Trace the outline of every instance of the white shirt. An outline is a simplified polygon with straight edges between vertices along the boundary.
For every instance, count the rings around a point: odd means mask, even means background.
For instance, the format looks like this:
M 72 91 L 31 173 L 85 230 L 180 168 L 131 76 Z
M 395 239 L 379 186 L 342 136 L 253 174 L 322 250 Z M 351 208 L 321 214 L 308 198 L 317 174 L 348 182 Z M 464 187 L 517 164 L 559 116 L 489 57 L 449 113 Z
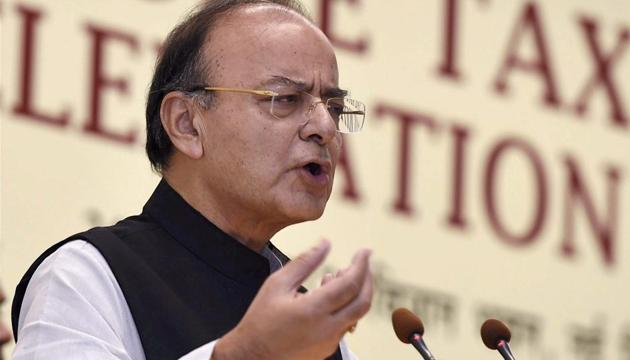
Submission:
M 83 240 L 76 240 L 63 245 L 41 263 L 33 275 L 27 287 L 19 316 L 18 329 L 18 339 L 13 356 L 13 360 L 97 359 L 144 360 L 145 356 L 137 329 L 121 289 L 106 261 L 95 247 Z M 179 359 L 183 360 L 210 360 L 217 339 L 194 350 Z M 356 360 L 342 339 L 340 346 L 343 359 Z

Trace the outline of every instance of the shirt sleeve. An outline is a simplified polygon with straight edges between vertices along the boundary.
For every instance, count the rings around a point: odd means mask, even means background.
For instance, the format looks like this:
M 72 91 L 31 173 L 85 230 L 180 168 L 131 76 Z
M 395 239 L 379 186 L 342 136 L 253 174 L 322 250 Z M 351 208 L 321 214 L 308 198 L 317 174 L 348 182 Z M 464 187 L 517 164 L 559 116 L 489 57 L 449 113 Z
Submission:
M 19 339 L 14 350 L 13 359 L 18 360 L 51 359 L 132 360 L 144 360 L 145 356 L 137 330 L 123 293 L 105 259 L 94 246 L 81 239 L 65 244 L 43 261 L 33 275 L 27 287 L 20 313 L 18 327 Z M 184 360 L 207 360 L 211 358 L 215 341 L 194 350 L 180 359 Z
M 78 240 L 67 243 L 45 259 L 36 270 L 28 284 L 21 308 L 18 325 L 18 340 L 14 353 L 14 359 L 115 359 L 128 360 L 145 358 L 136 328 L 121 290 L 107 263 L 97 249 L 85 241 Z

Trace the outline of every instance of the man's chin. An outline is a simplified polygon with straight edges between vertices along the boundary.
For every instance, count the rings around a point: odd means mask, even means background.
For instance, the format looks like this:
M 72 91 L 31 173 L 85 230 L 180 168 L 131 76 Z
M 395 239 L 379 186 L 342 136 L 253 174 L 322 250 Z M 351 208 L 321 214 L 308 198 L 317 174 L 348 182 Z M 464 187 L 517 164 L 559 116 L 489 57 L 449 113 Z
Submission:
M 323 214 L 325 209 L 325 205 L 321 206 L 314 206 L 302 207 L 294 209 L 287 214 L 291 219 L 293 224 L 310 221 L 316 220 L 320 218 Z

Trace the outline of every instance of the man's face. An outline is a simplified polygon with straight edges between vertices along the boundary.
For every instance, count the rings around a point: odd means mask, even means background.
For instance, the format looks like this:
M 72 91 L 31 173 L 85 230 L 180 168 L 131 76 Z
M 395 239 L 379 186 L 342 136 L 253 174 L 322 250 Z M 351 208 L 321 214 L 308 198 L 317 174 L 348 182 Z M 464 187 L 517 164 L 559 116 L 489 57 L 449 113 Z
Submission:
M 12 338 L 11 333 L 9 329 L 5 324 L 5 323 L 0 320 L 0 360 L 4 359 L 3 358 L 2 349 L 3 345 L 9 342 Z M 3 290 L 0 286 L 0 308 L 1 308 L 5 300 L 5 295 Z
M 269 99 L 251 94 L 214 92 L 215 100 L 209 110 L 203 112 L 203 135 L 204 148 L 203 171 L 204 181 L 215 201 L 232 213 L 260 221 L 262 226 L 271 225 L 279 227 L 320 217 L 331 192 L 335 167 L 340 153 L 341 137 L 323 104 L 317 105 L 309 115 L 300 110 L 285 118 L 277 119 L 268 113 Z M 215 55 L 209 63 L 213 77 L 209 86 L 272 90 L 281 94 L 306 92 L 315 97 L 304 95 L 309 104 L 316 98 L 326 99 L 339 91 L 336 59 L 331 45 L 321 31 L 296 14 L 268 5 L 244 7 L 222 19 L 212 32 L 209 46 L 204 50 Z

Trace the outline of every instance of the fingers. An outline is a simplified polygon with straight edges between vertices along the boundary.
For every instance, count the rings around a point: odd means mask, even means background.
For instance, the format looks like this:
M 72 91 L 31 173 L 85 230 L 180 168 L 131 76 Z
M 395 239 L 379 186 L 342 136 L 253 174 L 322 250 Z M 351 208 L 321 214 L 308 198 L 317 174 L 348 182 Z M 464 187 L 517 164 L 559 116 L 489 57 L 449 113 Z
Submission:
M 326 273 L 323 277 L 321 281 L 321 286 L 322 286 L 334 279 L 335 275 L 334 277 L 333 274 L 329 273 Z
M 304 281 L 323 261 L 326 257 L 330 249 L 330 243 L 326 240 L 322 240 L 319 245 L 300 255 L 274 274 L 274 276 L 280 284 L 286 290 L 292 291 L 297 289 Z
M 371 277 L 369 269 L 369 259 L 371 252 L 365 249 L 358 252 L 355 255 L 351 264 L 348 268 L 340 272 L 338 276 L 333 279 L 327 281 L 325 285 L 313 291 L 312 297 L 314 301 L 318 302 L 320 307 L 326 312 L 332 314 L 338 311 L 351 302 L 364 291 L 367 284 L 371 287 Z
M 338 321 L 343 324 L 350 324 L 352 328 L 356 326 L 356 322 L 366 314 L 370 310 L 373 293 L 373 281 L 371 271 L 368 269 L 360 292 L 351 302 L 334 314 Z
M 348 269 L 340 269 L 335 273 L 334 277 L 332 273 L 326 273 L 322 279 L 321 285 L 323 286 L 324 285 L 334 279 L 342 276 L 347 270 Z M 358 321 L 356 321 L 349 326 L 348 326 L 345 332 L 348 333 L 354 333 L 358 324 Z
M 334 275 L 331 273 L 325 273 L 320 284 L 322 286 L 336 278 L 341 276 L 344 272 L 345 270 L 343 269 L 339 269 Z

